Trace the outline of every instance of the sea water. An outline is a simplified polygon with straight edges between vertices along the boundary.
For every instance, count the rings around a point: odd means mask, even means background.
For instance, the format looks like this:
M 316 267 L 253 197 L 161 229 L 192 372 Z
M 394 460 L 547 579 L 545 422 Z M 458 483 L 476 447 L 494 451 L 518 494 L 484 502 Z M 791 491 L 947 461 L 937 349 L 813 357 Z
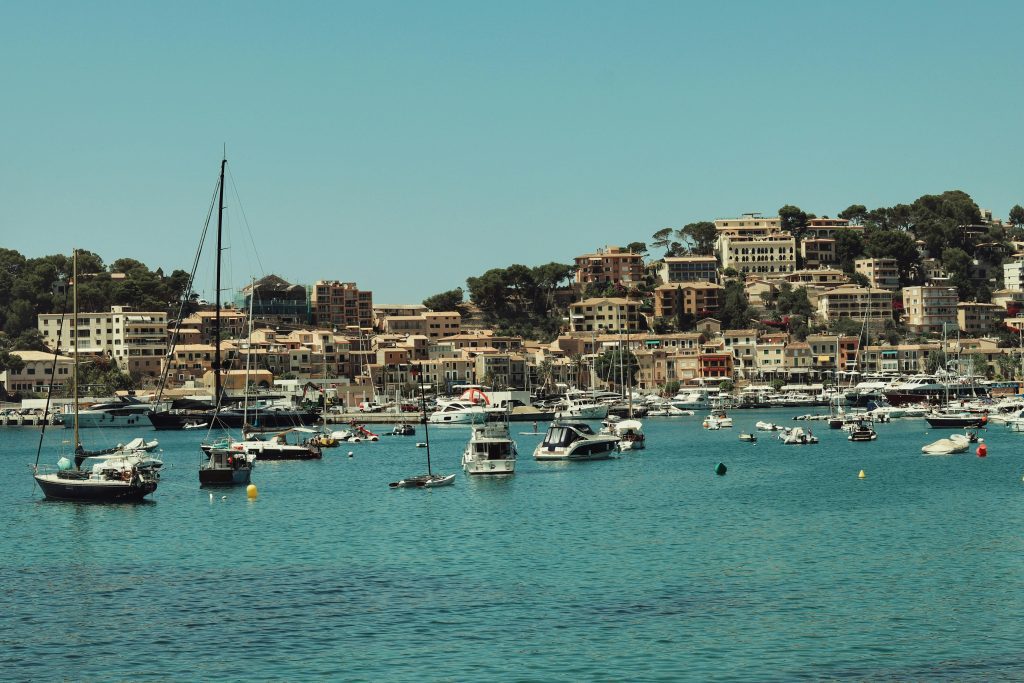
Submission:
M 518 434 L 533 425 L 511 425 L 521 455 L 514 478 L 469 478 L 458 469 L 468 427 L 430 429 L 433 471 L 458 474 L 454 487 L 429 490 L 389 490 L 388 482 L 426 471 L 423 426 L 414 437 L 391 437 L 325 450 L 323 461 L 259 463 L 252 476 L 260 495 L 249 501 L 244 490 L 199 489 L 197 432 L 139 433 L 160 438 L 166 470 L 153 500 L 136 506 L 45 502 L 29 475 L 39 431 L 25 428 L 0 429 L 0 499 L 5 527 L 0 544 L 0 673 L 4 680 L 267 680 L 444 681 L 707 680 L 1019 680 L 1024 678 L 1024 533 L 1024 436 L 993 426 L 985 435 L 989 455 L 924 456 L 919 447 L 952 431 L 929 430 L 921 419 L 878 425 L 878 441 L 854 444 L 822 423 L 791 423 L 792 411 L 736 411 L 736 428 L 706 432 L 697 417 L 646 419 L 648 449 L 597 463 L 537 463 L 530 456 L 540 437 Z M 737 440 L 760 418 L 813 428 L 821 444 L 785 446 L 765 432 L 754 445 Z M 87 447 L 98 448 L 136 436 L 131 430 L 84 430 Z M 48 429 L 42 461 L 54 461 L 68 430 Z M 719 461 L 729 466 L 725 477 L 713 473 Z

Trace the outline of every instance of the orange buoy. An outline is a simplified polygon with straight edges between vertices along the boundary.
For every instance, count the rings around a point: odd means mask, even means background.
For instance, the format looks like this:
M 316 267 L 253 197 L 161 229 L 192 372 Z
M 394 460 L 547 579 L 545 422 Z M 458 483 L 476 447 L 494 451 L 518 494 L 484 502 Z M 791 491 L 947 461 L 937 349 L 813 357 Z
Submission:
M 977 456 L 982 458 L 987 456 L 987 447 L 984 442 L 984 439 L 981 439 L 977 448 L 976 451 Z
M 988 416 L 983 414 L 980 420 L 983 426 L 987 424 L 988 420 Z

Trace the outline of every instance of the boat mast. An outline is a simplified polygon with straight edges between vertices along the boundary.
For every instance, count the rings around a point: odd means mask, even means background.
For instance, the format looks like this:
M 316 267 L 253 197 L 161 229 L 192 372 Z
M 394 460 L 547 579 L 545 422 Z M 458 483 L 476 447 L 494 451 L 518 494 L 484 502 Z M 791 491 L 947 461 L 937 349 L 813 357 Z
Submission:
M 78 379 L 79 357 L 79 345 L 78 324 L 79 320 L 77 294 L 78 279 L 77 270 L 77 248 L 73 249 L 72 264 L 73 299 L 73 317 L 74 329 L 72 338 L 74 342 L 74 360 L 72 381 L 73 389 L 73 438 L 76 455 L 81 447 L 79 432 L 79 396 Z M 76 470 L 79 465 L 77 456 L 76 458 Z
M 246 345 L 246 360 L 245 391 L 243 409 L 243 429 L 247 423 L 249 400 L 249 384 L 251 360 L 251 338 L 253 330 L 253 310 L 255 283 L 255 277 L 251 282 L 249 315 L 248 320 L 248 333 Z
M 220 407 L 221 397 L 221 350 L 220 346 L 221 320 L 221 267 L 222 245 L 222 230 L 224 203 L 224 186 L 226 157 L 222 159 L 219 187 L 219 204 L 217 228 L 217 244 L 215 284 L 215 317 L 214 344 L 215 348 L 214 355 L 215 405 L 215 421 Z M 249 296 L 255 295 L 253 290 Z
M 427 417 L 424 390 L 422 366 L 417 371 L 419 379 L 419 383 L 421 406 L 424 422 L 425 444 L 426 442 L 428 476 L 432 476 L 430 453 L 429 436 L 428 423 L 429 421 Z
M 632 384 L 633 374 L 630 366 L 630 373 L 627 385 L 627 397 L 628 415 L 631 420 L 633 417 L 632 390 Z M 626 341 L 626 349 L 628 353 L 631 345 L 630 342 L 629 313 L 628 306 L 627 308 Z M 620 365 L 622 361 L 622 352 L 620 348 Z M 626 381 L 626 377 L 623 372 L 623 381 Z

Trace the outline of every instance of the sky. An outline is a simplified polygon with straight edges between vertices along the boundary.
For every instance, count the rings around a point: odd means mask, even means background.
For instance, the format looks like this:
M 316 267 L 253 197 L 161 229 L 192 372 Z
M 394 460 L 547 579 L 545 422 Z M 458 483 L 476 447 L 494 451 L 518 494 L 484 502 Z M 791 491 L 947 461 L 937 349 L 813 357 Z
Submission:
M 834 215 L 851 204 L 887 206 L 958 188 L 1001 217 L 1023 200 L 1024 92 L 1024 2 L 603 2 L 599 1 L 379 2 L 19 2 L 0 0 L 0 245 L 33 257 L 88 248 L 109 263 L 127 256 L 154 268 L 190 270 L 210 204 L 224 148 L 228 158 L 225 270 L 228 289 L 273 272 L 296 284 L 339 279 L 373 291 L 375 303 L 414 303 L 497 267 L 565 262 L 603 246 L 647 240 L 658 229 L 756 211 L 772 215 L 786 203 L 820 215 Z M 196 281 L 201 292 L 212 292 L 212 258 L 207 250 Z

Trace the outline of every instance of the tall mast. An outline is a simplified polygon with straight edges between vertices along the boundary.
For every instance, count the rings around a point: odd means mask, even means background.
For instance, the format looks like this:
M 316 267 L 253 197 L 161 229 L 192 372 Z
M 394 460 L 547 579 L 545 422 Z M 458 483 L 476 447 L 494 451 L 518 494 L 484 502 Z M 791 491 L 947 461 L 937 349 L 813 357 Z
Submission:
M 79 435 L 79 400 L 78 378 L 79 356 L 78 313 L 77 290 L 78 283 L 77 278 L 77 249 L 73 249 L 72 267 L 73 297 L 73 320 L 74 328 L 72 338 L 74 342 L 74 359 L 72 383 L 73 387 L 73 428 L 74 448 L 76 452 L 81 445 Z
M 224 203 L 224 186 L 226 157 L 222 159 L 219 186 L 219 204 L 217 228 L 217 242 L 215 286 L 215 321 L 214 340 L 215 350 L 214 354 L 215 404 L 215 411 L 219 409 L 221 398 L 221 352 L 220 343 L 221 321 L 221 266 L 222 244 L 222 230 Z
M 423 368 L 421 364 L 418 369 L 421 406 L 424 422 L 424 429 L 427 457 L 428 475 L 432 476 L 430 455 L 429 434 L 428 425 L 429 421 L 427 417 L 423 379 Z M 436 395 L 436 387 L 435 389 L 435 397 Z
M 626 367 L 630 370 L 630 374 L 627 381 L 625 376 L 623 373 L 623 380 L 627 382 L 627 398 L 628 414 L 631 420 L 633 417 L 632 390 L 632 384 L 633 374 L 631 364 L 627 363 Z M 631 353 L 629 317 L 629 310 L 627 306 L 626 344 L 626 351 Z M 622 354 L 620 349 L 620 361 L 621 363 Z

